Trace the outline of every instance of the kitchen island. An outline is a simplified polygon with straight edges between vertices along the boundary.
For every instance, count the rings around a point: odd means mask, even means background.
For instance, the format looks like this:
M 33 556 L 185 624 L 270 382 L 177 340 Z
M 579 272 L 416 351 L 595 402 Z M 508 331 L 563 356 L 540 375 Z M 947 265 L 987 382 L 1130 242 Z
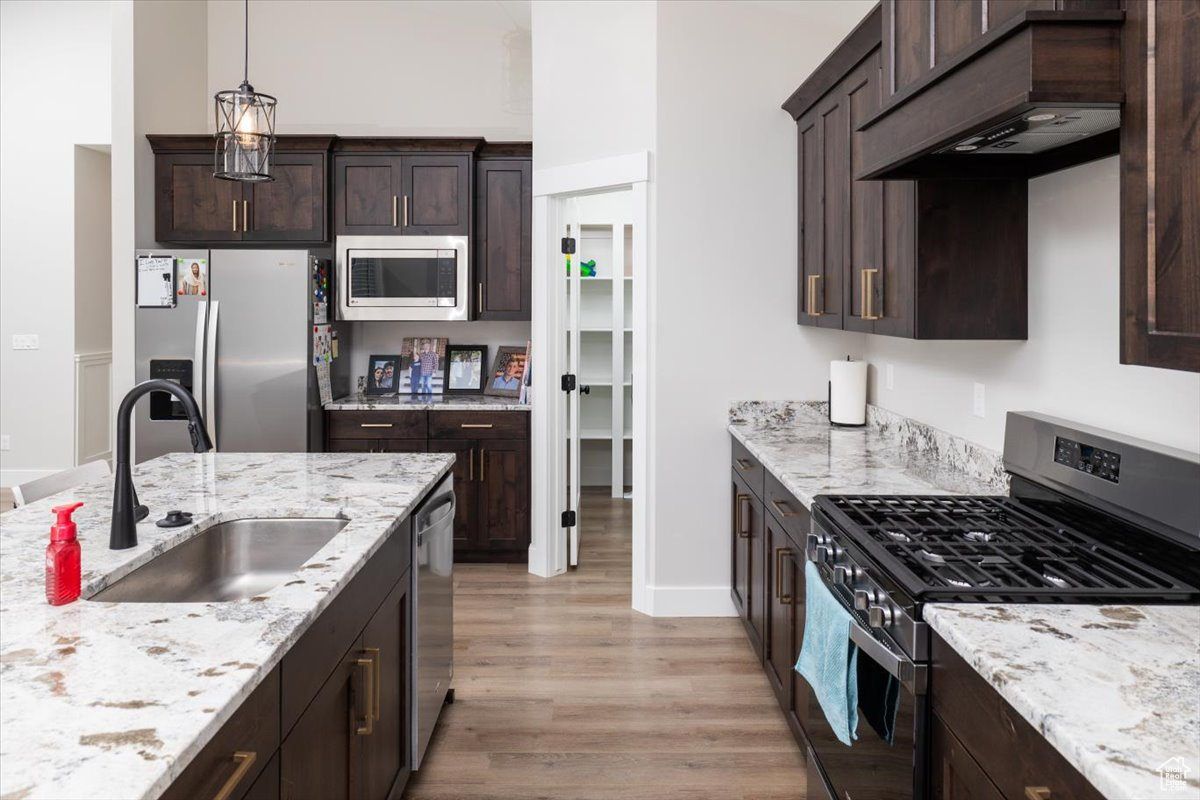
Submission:
M 150 508 L 150 516 L 137 526 L 138 546 L 122 551 L 108 550 L 112 479 L 95 482 L 4 514 L 0 526 L 0 796 L 28 798 L 155 798 L 163 794 L 329 607 L 395 535 L 408 535 L 407 516 L 450 469 L 455 458 L 448 454 L 262 454 L 169 454 L 134 468 L 134 480 L 140 500 Z M 199 603 L 103 603 L 87 599 L 118 579 L 217 522 L 246 517 L 342 517 L 350 521 L 287 581 L 245 600 Z M 80 600 L 58 608 L 47 605 L 43 591 L 43 555 L 55 504 L 78 500 L 86 504 L 75 515 L 82 552 L 83 590 Z M 153 523 L 175 508 L 195 514 L 191 526 L 163 530 Z

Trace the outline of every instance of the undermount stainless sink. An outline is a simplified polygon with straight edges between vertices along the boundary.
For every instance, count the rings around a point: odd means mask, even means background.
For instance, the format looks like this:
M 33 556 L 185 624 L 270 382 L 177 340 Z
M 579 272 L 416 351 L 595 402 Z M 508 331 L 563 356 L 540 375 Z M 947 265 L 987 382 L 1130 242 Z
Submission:
M 339 518 L 245 518 L 218 523 L 156 557 L 90 598 L 102 602 L 200 602 L 229 601 L 251 597 L 273 588 L 292 576 L 315 553 L 348 524 L 348 520 Z

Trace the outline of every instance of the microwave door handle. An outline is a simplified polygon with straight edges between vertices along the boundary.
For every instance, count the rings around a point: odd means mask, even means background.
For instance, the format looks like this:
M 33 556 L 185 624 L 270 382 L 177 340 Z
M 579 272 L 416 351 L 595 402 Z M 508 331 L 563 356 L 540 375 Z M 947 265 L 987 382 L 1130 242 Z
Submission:
M 218 449 L 217 428 L 216 387 L 217 335 L 219 314 L 219 301 L 213 300 L 211 304 L 208 323 L 205 368 L 205 403 L 206 415 L 205 420 L 210 439 L 213 444 L 214 451 Z
M 915 695 L 925 695 L 927 688 L 927 666 L 917 665 L 909 659 L 893 652 L 882 644 L 873 636 L 856 623 L 850 624 L 850 641 L 859 648 L 860 656 L 865 655 L 902 683 L 907 690 Z
M 192 374 L 192 384 L 191 391 L 204 419 L 209 419 L 209 414 L 206 404 L 206 397 L 204 392 L 205 364 L 205 350 L 207 323 L 207 301 L 202 301 L 197 302 L 197 311 Z

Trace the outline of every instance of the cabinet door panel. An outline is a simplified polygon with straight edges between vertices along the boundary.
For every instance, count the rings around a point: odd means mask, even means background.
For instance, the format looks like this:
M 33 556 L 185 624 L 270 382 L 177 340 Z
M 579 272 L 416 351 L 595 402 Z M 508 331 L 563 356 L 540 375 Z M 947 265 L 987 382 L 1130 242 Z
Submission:
M 402 213 L 402 232 L 407 235 L 468 235 L 470 214 L 469 173 L 471 160 L 468 156 L 404 156 L 403 161 L 403 195 L 406 199 L 407 213 Z
M 750 491 L 735 477 L 731 484 L 731 596 L 735 606 L 743 620 L 747 620 L 749 611 L 750 550 L 749 541 L 750 531 L 749 527 L 750 521 L 748 507 L 752 497 Z
M 789 657 L 793 666 L 798 660 L 804 634 L 806 610 L 806 588 L 803 558 L 804 554 L 799 541 L 793 540 L 793 546 L 797 554 L 792 577 L 791 594 L 793 600 L 791 615 L 791 652 Z M 789 669 L 790 693 L 789 707 L 787 716 L 793 730 L 799 730 L 807 737 L 807 720 L 813 706 L 821 713 L 807 681 L 794 669 Z
M 794 575 L 797 554 L 780 524 L 768 512 L 764 526 L 766 590 L 765 597 L 765 616 L 764 667 L 769 681 L 783 710 L 789 709 L 791 701 L 791 685 L 790 674 L 796 659 L 792 657 L 793 593 L 796 587 Z
M 329 452 L 361 452 L 366 453 L 379 451 L 380 444 L 378 439 L 359 439 L 331 438 L 329 441 Z
M 881 316 L 882 290 L 886 281 L 883 260 L 883 227 L 879 223 L 883 213 L 883 182 L 851 180 L 849 184 L 850 200 L 849 254 L 844 282 L 847 291 L 844 298 L 845 329 L 873 332 L 875 318 Z M 848 168 L 852 177 L 862 165 L 861 134 L 853 132 L 858 125 L 877 110 L 879 104 L 877 72 L 878 55 L 866 61 L 848 77 L 846 85 L 851 141 Z
M 275 752 L 261 773 L 241 800 L 280 800 L 281 794 L 278 752 Z M 230 800 L 236 800 L 236 796 L 231 796 Z
M 474 546 L 487 551 L 524 551 L 529 547 L 530 528 L 529 507 L 530 485 L 530 446 L 527 440 L 517 441 L 480 441 L 479 446 L 479 523 Z
M 237 182 L 214 178 L 212 154 L 185 153 L 156 156 L 156 239 L 165 242 L 217 242 L 240 241 L 242 237 L 242 185 Z
M 833 92 L 835 97 L 818 108 L 818 136 L 822 177 L 822 212 L 820 232 L 822 253 L 820 262 L 808 272 L 808 280 L 815 280 L 810 299 L 810 312 L 817 312 L 816 324 L 821 327 L 842 328 L 842 280 L 848 255 L 849 196 L 850 178 L 848 161 L 850 137 L 847 102 L 841 86 Z
M 336 216 L 335 233 L 341 235 L 397 235 L 401 233 L 399 200 L 402 184 L 402 158 L 398 156 L 365 156 L 339 155 L 335 158 L 335 198 Z
M 363 766 L 362 779 L 363 797 L 367 800 L 384 800 L 397 780 L 405 781 L 410 770 L 408 728 L 410 710 L 408 704 L 408 650 L 409 578 L 403 576 L 363 631 L 362 641 L 363 651 L 376 662 L 376 686 L 377 713 L 372 734 L 363 740 Z
M 280 750 L 280 770 L 281 796 L 284 800 L 301 800 L 318 797 L 328 800 L 358 800 L 360 792 L 359 775 L 363 735 L 356 732 L 364 723 L 365 712 L 369 709 L 369 698 L 365 690 L 364 668 L 356 662 L 363 657 L 360 651 L 361 642 L 356 642 L 318 692 L 285 739 Z
M 821 197 L 823 172 L 816 111 L 798 119 L 799 209 L 799 241 L 798 248 L 800 263 L 798 279 L 798 323 L 804 325 L 816 325 L 819 318 L 813 312 L 813 298 L 809 276 L 821 274 L 823 253 L 823 206 Z
M 271 173 L 276 180 L 269 182 L 247 184 L 244 189 L 248 226 L 243 238 L 247 241 L 295 241 L 320 242 L 326 240 L 325 166 L 326 162 L 324 154 L 280 153 L 273 157 Z
M 932 770 L 931 781 L 933 800 L 1003 800 L 1003 796 L 937 714 L 931 714 L 931 752 L 930 761 Z
M 479 467 L 477 449 L 477 442 L 470 440 L 450 440 L 432 439 L 428 441 L 429 452 L 453 452 L 456 456 L 452 472 L 456 504 L 454 534 L 454 542 L 456 554 L 470 549 L 474 544 L 479 523 Z
M 532 181 L 531 160 L 525 160 L 479 161 L 476 170 L 476 234 L 474 240 L 477 290 L 475 315 L 478 320 L 529 320 L 531 315 Z
M 378 442 L 378 448 L 376 452 L 389 453 L 422 453 L 427 452 L 428 448 L 426 439 L 380 439 Z

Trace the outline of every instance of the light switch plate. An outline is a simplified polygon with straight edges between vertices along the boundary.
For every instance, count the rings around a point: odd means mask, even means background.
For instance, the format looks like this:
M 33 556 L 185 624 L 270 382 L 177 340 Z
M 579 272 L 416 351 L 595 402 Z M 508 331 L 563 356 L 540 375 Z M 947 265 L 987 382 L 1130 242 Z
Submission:
M 40 346 L 38 334 L 14 334 L 12 337 L 12 349 L 17 350 L 37 350 Z
M 887 390 L 894 390 L 894 369 L 891 363 L 885 365 L 885 384 Z
M 0 451 L 9 451 L 11 448 L 11 437 L 8 435 L 0 435 Z
M 985 417 L 985 388 L 983 383 L 974 383 L 973 400 L 973 414 L 981 418 Z

